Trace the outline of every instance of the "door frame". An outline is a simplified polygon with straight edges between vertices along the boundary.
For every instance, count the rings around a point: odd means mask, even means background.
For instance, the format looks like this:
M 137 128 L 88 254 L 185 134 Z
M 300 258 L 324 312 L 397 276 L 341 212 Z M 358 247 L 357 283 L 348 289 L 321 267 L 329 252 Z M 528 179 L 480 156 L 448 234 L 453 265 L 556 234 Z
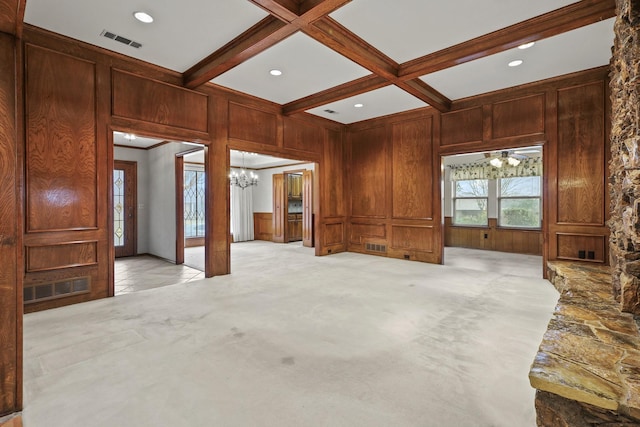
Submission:
M 175 203 L 176 209 L 176 264 L 183 264 L 184 262 L 185 241 L 184 222 L 184 156 L 190 154 L 201 151 L 204 151 L 204 147 L 194 148 L 194 149 L 181 152 L 175 155 L 175 177 L 176 199 Z M 206 202 L 205 204 L 205 219 L 206 217 Z M 206 160 L 205 162 L 205 175 L 206 173 Z M 205 237 L 205 246 L 207 241 Z
M 132 210 L 129 214 L 130 221 L 127 220 L 127 213 L 125 213 L 125 243 L 127 238 L 131 239 L 130 245 L 125 245 L 131 249 L 131 254 L 118 255 L 118 247 L 114 247 L 114 257 L 120 257 L 133 256 L 137 255 L 137 241 L 138 237 L 137 216 L 137 161 L 114 160 L 114 165 L 112 170 L 120 169 L 125 170 L 125 210 Z M 131 205 L 127 209 L 127 200 L 129 200 Z M 133 180 L 128 180 L 128 176 L 133 177 Z M 113 194 L 111 205 L 114 205 Z M 130 192 L 130 197 L 127 197 L 127 192 Z M 117 167 L 119 165 L 122 167 Z M 128 170 L 129 174 L 126 171 Z

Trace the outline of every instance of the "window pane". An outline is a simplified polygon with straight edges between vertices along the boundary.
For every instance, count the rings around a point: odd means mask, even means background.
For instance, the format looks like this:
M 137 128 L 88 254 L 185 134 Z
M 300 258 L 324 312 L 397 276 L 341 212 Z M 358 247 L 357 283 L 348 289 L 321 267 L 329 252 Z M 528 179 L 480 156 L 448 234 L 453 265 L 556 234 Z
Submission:
M 500 196 L 505 197 L 540 196 L 541 193 L 540 188 L 541 179 L 537 176 L 532 177 L 520 177 L 504 178 L 500 179 Z
M 453 223 L 456 225 L 488 225 L 487 216 L 487 198 L 477 198 L 475 199 L 456 199 L 454 205 L 454 214 Z
M 532 199 L 503 199 L 500 201 L 499 226 L 515 227 L 540 228 L 541 224 L 540 209 L 540 198 L 534 198 Z
M 204 171 L 184 170 L 184 221 L 185 237 L 204 237 L 205 215 L 204 197 L 205 195 L 205 176 Z
M 460 180 L 455 182 L 455 197 L 486 197 L 488 194 L 488 180 Z

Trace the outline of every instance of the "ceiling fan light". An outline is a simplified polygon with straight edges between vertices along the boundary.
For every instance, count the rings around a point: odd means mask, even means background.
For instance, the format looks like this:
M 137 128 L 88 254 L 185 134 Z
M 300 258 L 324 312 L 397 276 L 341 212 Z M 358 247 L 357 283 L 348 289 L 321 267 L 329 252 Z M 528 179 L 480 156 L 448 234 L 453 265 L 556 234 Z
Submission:
M 521 162 L 521 161 L 513 157 L 508 157 L 507 161 L 509 165 L 514 167 L 519 165 Z
M 502 167 L 503 162 L 499 159 L 501 158 L 493 158 L 489 163 L 493 166 L 498 168 Z

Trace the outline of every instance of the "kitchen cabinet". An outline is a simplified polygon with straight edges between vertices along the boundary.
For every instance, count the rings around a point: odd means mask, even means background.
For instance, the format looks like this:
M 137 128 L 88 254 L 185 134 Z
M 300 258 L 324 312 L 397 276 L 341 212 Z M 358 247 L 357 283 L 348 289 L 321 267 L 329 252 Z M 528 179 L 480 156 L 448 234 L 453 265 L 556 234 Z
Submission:
M 289 242 L 302 240 L 302 213 L 295 213 L 293 214 L 288 214 L 288 238 Z

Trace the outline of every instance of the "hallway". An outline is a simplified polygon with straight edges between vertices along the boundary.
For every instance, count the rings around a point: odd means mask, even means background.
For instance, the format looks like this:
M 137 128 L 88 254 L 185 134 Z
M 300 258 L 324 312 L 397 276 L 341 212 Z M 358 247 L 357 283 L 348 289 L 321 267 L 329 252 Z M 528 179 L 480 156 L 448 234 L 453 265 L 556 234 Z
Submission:
M 534 390 L 528 384 L 527 373 L 558 296 L 546 280 L 346 253 L 314 258 L 312 249 L 261 242 L 232 245 L 234 274 L 127 294 L 120 297 L 25 315 L 25 426 L 197 426 L 204 425 L 245 426 L 353 426 L 535 426 Z

